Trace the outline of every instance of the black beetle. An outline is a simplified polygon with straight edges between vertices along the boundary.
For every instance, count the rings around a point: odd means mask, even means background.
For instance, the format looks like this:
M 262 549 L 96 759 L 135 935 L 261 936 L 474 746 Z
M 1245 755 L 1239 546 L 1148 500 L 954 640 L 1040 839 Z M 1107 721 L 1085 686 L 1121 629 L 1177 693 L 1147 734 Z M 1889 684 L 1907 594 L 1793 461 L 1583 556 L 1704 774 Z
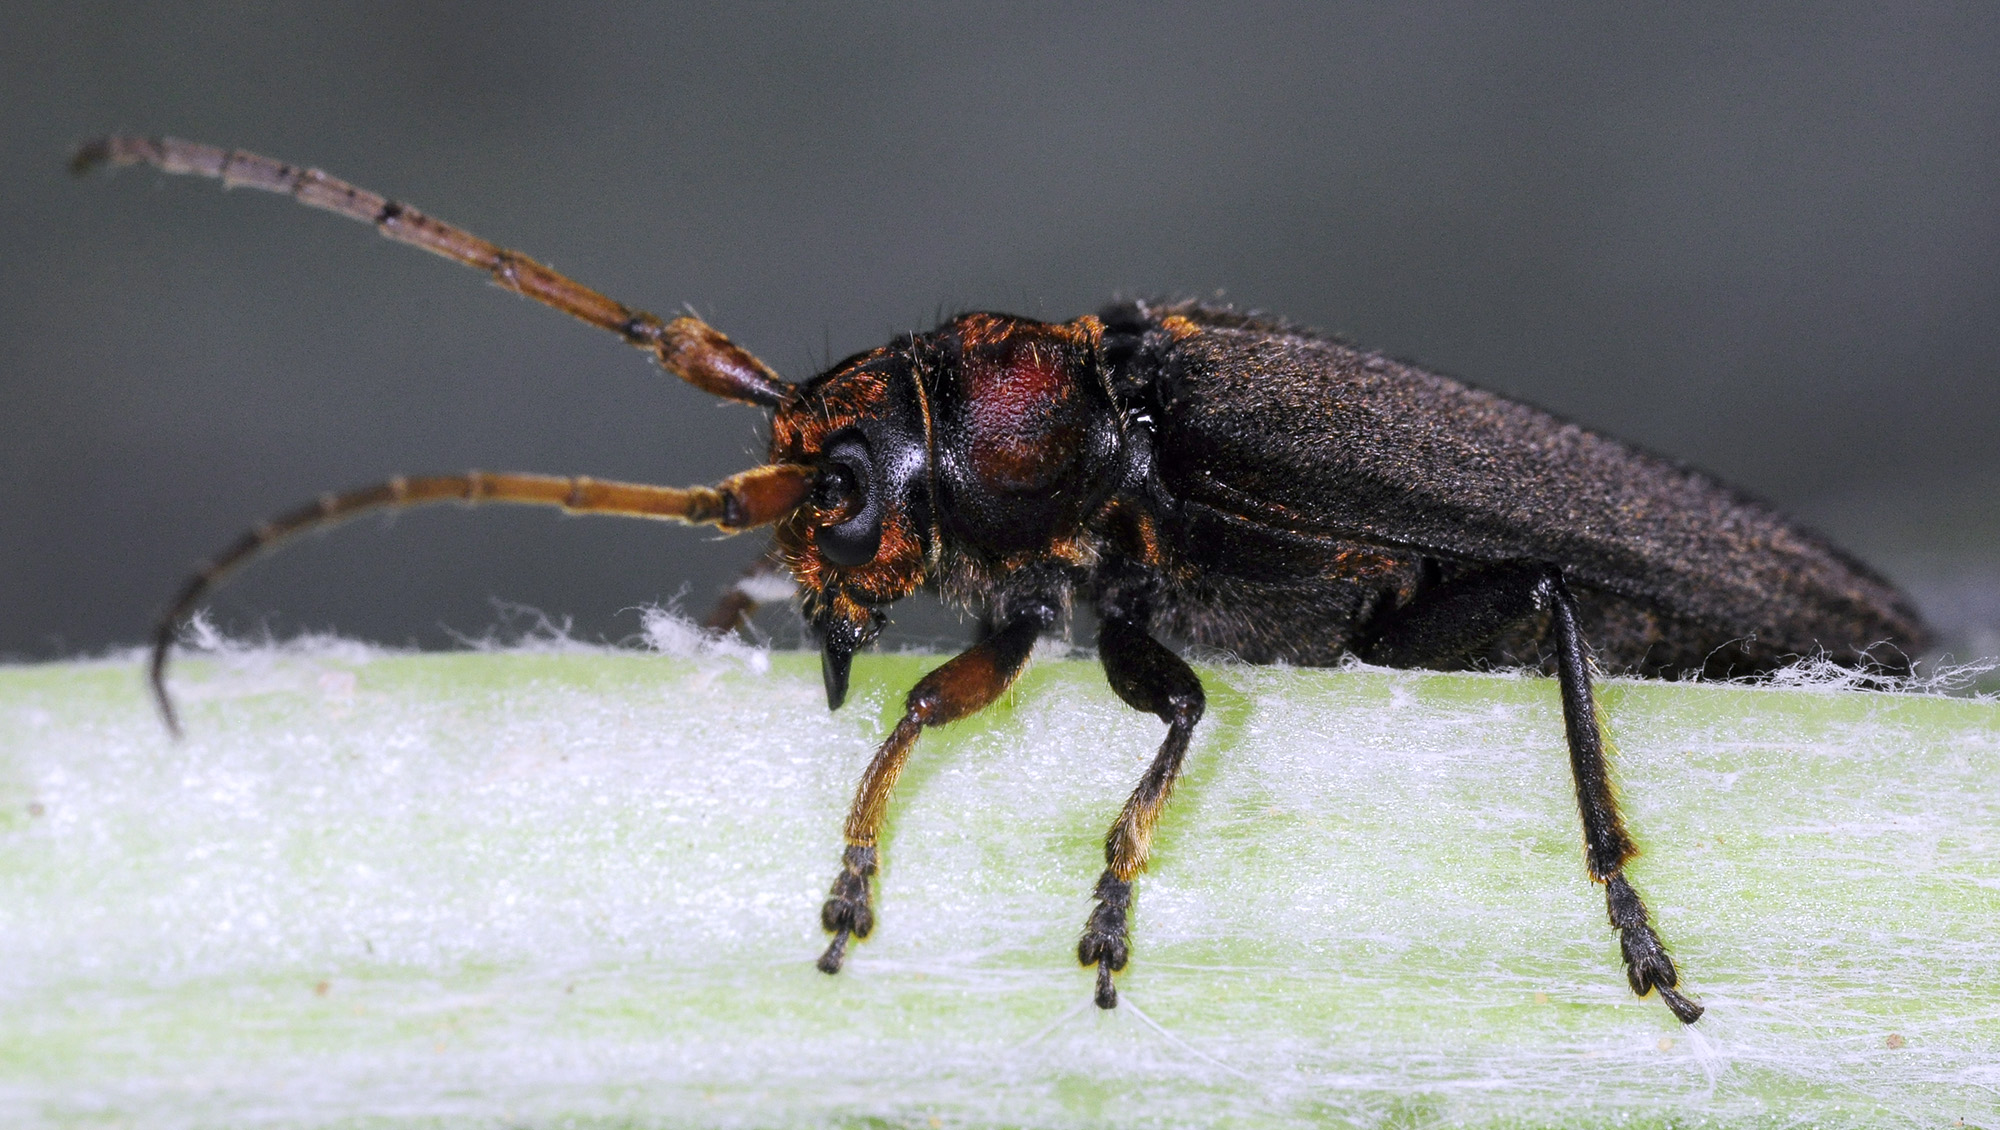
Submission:
M 271 191 L 372 224 L 385 235 L 487 271 L 496 284 L 617 333 L 697 388 L 773 411 L 769 463 L 708 488 L 681 489 L 548 476 L 482 473 L 403 479 L 324 498 L 254 530 L 191 579 L 157 627 L 151 674 L 163 713 L 175 725 L 162 676 L 179 624 L 223 573 L 277 539 L 369 510 L 448 500 L 556 505 L 571 511 L 706 522 L 728 530 L 775 525 L 774 561 L 789 571 L 820 640 L 829 707 L 842 704 L 852 655 L 879 635 L 887 606 L 923 587 L 983 617 L 985 638 L 923 678 L 864 774 L 846 824 L 847 850 L 821 919 L 833 938 L 818 967 L 836 973 L 850 939 L 869 935 L 878 838 L 892 789 L 921 729 L 970 716 L 997 698 L 1022 670 L 1034 642 L 1081 601 L 1097 610 L 1100 659 L 1117 695 L 1168 724 L 1166 740 L 1112 827 L 1078 959 L 1097 968 L 1096 1004 L 1116 1006 L 1112 975 L 1127 964 L 1130 892 L 1205 705 L 1200 680 L 1158 635 L 1229 651 L 1249 661 L 1325 665 L 1349 656 L 1392 667 L 1532 666 L 1557 677 L 1591 877 L 1603 883 L 1634 993 L 1655 991 L 1684 1023 L 1699 1017 L 1622 866 L 1634 851 L 1613 798 L 1591 687 L 1592 665 L 1647 676 L 1756 676 L 1811 654 L 1856 667 L 1903 670 L 1927 633 L 1905 597 L 1873 571 L 1759 503 L 1690 468 L 1595 434 L 1542 411 L 1275 320 L 1194 304 L 1122 303 L 1063 324 L 976 312 L 846 359 L 796 386 L 692 316 L 666 322 L 586 288 L 534 261 L 315 170 L 174 139 L 108 137 L 79 148 L 73 169 L 140 163 Z M 754 602 L 739 590 L 720 614 L 727 623 Z

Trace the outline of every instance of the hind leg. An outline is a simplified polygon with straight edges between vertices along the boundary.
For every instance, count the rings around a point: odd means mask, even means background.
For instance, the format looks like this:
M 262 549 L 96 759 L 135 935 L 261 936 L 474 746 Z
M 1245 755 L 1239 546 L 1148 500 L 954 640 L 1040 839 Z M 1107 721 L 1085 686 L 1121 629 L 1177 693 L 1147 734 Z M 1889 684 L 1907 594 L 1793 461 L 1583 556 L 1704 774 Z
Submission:
M 1608 918 L 1618 932 L 1630 986 L 1641 997 L 1654 989 L 1677 1018 L 1690 1025 L 1702 1015 L 1702 1006 L 1677 992 L 1677 969 L 1650 922 L 1644 902 L 1622 874 L 1625 863 L 1636 851 L 1625 829 L 1611 784 L 1603 736 L 1592 694 L 1589 653 L 1581 631 L 1577 604 L 1556 567 L 1537 562 L 1494 567 L 1462 576 L 1428 591 L 1386 618 L 1361 656 L 1369 661 L 1400 667 L 1453 665 L 1476 655 L 1507 629 L 1546 612 L 1555 650 L 1567 741 L 1585 840 L 1587 865 L 1593 879 L 1605 885 Z

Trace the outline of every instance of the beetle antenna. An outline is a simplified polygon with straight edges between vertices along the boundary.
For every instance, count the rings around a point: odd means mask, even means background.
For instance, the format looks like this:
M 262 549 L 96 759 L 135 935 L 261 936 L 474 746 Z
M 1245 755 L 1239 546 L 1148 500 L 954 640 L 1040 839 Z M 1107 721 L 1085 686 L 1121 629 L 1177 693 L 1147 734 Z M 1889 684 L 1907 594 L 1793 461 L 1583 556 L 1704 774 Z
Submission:
M 797 464 L 772 464 L 742 472 L 712 487 L 679 488 L 574 477 L 473 471 L 458 475 L 399 478 L 355 490 L 330 494 L 253 528 L 189 578 L 154 628 L 149 674 L 151 689 L 170 734 L 180 736 L 179 721 L 164 683 L 167 663 L 181 623 L 224 577 L 264 550 L 307 531 L 321 529 L 371 511 L 398 510 L 433 503 L 502 503 L 559 507 L 569 513 L 657 519 L 716 526 L 729 534 L 771 523 L 792 512 L 805 499 L 813 469 Z
M 382 235 L 486 272 L 496 285 L 617 334 L 632 345 L 650 353 L 663 368 L 710 394 L 771 409 L 787 402 L 797 391 L 764 363 L 691 314 L 665 322 L 653 314 L 628 307 L 524 255 L 499 246 L 412 208 L 314 169 L 291 165 L 257 154 L 176 139 L 112 135 L 78 146 L 70 162 L 71 173 L 82 176 L 99 166 L 149 165 L 169 174 L 203 176 L 220 180 L 226 188 L 244 186 L 290 196 L 300 203 L 373 225 Z

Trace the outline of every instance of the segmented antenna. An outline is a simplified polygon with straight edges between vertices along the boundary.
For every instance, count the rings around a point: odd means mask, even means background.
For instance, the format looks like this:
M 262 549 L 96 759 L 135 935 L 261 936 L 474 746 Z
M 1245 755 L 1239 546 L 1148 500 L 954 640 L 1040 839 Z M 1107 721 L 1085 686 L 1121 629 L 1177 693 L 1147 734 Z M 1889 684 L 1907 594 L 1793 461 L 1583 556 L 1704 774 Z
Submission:
M 262 551 L 299 534 L 338 523 L 370 511 L 403 509 L 438 502 L 521 504 L 558 507 L 570 513 L 656 519 L 712 525 L 730 533 L 768 524 L 792 512 L 805 498 L 813 469 L 798 464 L 765 465 L 733 476 L 714 487 L 677 488 L 574 477 L 473 471 L 458 475 L 399 478 L 351 491 L 329 494 L 249 530 L 219 556 L 191 576 L 155 627 L 149 672 L 150 686 L 168 729 L 177 738 L 182 731 L 164 681 L 167 663 L 182 622 L 222 578 Z
M 619 335 L 632 345 L 651 353 L 662 367 L 712 395 L 769 408 L 781 405 L 796 389 L 751 354 L 696 317 L 682 316 L 667 323 L 650 313 L 628 307 L 524 255 L 499 246 L 396 201 L 332 177 L 321 170 L 290 165 L 257 154 L 164 137 L 108 136 L 81 145 L 72 156 L 70 171 L 81 176 L 101 165 L 147 164 L 169 174 L 202 176 L 220 180 L 226 188 L 242 186 L 288 195 L 300 203 L 371 224 L 383 235 L 486 272 L 496 285 Z

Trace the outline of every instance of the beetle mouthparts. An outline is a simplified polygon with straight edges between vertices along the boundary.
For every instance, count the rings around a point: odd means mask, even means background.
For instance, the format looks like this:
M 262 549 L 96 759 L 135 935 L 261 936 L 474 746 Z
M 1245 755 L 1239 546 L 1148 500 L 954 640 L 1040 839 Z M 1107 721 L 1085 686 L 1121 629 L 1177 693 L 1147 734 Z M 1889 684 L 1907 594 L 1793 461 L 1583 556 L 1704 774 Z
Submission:
M 873 609 L 864 609 L 859 620 L 831 614 L 823 623 L 822 674 L 830 710 L 838 710 L 847 695 L 852 657 L 857 650 L 870 642 L 878 635 L 886 620 L 882 613 Z

